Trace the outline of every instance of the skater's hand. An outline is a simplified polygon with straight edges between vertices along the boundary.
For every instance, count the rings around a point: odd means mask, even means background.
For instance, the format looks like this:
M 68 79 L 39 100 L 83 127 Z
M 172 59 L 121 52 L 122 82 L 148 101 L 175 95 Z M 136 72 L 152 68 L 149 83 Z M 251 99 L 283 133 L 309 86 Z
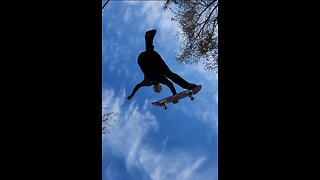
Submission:
M 131 100 L 133 96 L 131 95 L 130 95 L 126 98 L 129 100 Z

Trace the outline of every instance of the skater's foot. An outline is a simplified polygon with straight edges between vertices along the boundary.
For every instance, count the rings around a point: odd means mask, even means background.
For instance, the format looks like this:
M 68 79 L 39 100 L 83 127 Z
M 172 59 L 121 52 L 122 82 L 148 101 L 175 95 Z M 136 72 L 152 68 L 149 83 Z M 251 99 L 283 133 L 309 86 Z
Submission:
M 178 99 L 174 100 L 173 99 L 173 104 L 177 104 L 178 103 Z
M 155 36 L 157 31 L 154 29 L 150 30 L 145 33 L 145 40 L 153 40 L 154 36 Z
M 189 83 L 188 90 L 190 90 L 198 86 L 198 85 L 191 83 L 190 85 Z
M 154 50 L 153 41 L 154 37 L 156 33 L 156 31 L 157 30 L 154 29 L 150 30 L 145 33 L 145 37 L 146 51 L 152 51 Z
M 173 95 L 173 99 L 172 100 L 173 104 L 179 103 L 178 102 L 179 100 L 177 96 L 175 95 L 177 94 Z

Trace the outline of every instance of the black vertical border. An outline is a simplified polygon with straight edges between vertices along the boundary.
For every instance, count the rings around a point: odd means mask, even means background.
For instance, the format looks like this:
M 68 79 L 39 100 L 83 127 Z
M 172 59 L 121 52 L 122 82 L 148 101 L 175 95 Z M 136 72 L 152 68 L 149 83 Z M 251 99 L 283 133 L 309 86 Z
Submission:
M 4 37 L 2 41 L 6 48 L 3 52 L 6 56 L 2 69 L 6 80 L 1 84 L 6 90 L 5 96 L 9 100 L 1 99 L 5 106 L 3 115 L 2 128 L 5 132 L 2 151 L 9 160 L 4 162 L 8 170 L 4 170 L 8 177 L 24 179 L 79 179 L 102 180 L 102 141 L 101 129 L 102 77 L 101 34 L 102 30 L 101 23 L 101 11 L 102 5 L 100 1 L 43 1 L 39 2 L 29 1 L 22 1 L 15 4 L 6 4 L 2 6 L 8 10 L 5 14 L 5 20 L 2 24 Z
M 316 157 L 314 139 L 317 126 L 314 120 L 318 113 L 313 113 L 317 95 L 316 85 L 319 77 L 314 73 L 318 72 L 316 44 L 315 42 L 319 33 L 315 25 L 316 19 L 314 5 L 309 3 L 284 2 L 240 1 L 235 2 L 227 1 L 219 1 L 219 100 L 218 104 L 219 120 L 219 180 L 244 178 L 245 179 L 271 179 L 278 178 L 283 179 L 313 176 L 314 168 L 308 161 Z

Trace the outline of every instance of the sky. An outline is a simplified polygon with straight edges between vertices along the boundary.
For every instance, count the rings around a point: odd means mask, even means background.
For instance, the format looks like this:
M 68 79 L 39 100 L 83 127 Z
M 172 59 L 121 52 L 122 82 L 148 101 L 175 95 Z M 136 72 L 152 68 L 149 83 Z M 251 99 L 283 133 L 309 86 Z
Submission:
M 172 15 L 170 11 L 162 11 L 164 1 L 110 1 L 102 11 L 102 100 L 103 112 L 114 112 L 119 113 L 110 120 L 109 133 L 102 135 L 102 180 L 166 180 L 170 179 L 183 180 L 218 180 L 218 76 L 215 71 L 207 71 L 199 64 L 184 64 L 177 61 L 175 57 L 179 49 L 180 30 L 178 24 L 171 20 Z M 163 85 L 163 91 L 158 94 L 154 92 L 152 86 L 140 88 L 131 101 L 126 99 L 136 84 L 143 80 L 143 75 L 137 63 L 137 58 L 140 53 L 145 50 L 144 37 L 146 30 L 157 29 L 157 33 L 154 39 L 155 50 L 159 53 L 171 70 L 189 82 L 202 85 L 202 90 L 196 94 L 194 102 L 187 98 L 180 100 L 178 104 L 168 104 L 167 111 L 150 103 L 171 95 L 169 88 Z M 178 93 L 184 90 L 176 84 L 174 85 Z

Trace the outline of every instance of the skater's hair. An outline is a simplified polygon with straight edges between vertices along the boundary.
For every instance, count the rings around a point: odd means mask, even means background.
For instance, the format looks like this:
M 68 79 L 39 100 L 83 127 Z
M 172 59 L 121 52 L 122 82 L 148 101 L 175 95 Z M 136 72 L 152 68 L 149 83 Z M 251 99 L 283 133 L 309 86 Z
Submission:
M 160 83 L 158 83 L 153 86 L 154 90 L 156 93 L 160 93 L 162 91 L 162 87 Z

